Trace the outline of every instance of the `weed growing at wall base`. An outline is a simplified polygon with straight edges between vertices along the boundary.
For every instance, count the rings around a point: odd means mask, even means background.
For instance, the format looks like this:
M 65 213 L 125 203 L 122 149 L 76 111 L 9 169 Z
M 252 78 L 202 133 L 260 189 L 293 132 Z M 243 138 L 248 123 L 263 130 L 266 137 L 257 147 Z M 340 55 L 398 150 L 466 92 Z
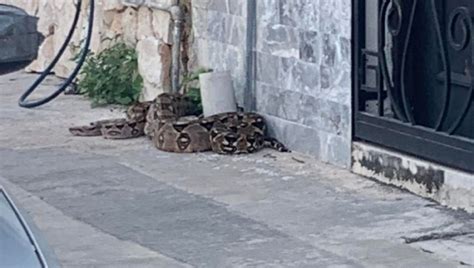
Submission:
M 190 73 L 183 76 L 181 87 L 181 91 L 187 96 L 189 97 L 195 108 L 191 113 L 198 115 L 202 114 L 203 110 L 199 82 L 199 75 L 205 73 L 214 71 L 211 69 L 200 68 L 195 71 Z
M 93 106 L 97 106 L 109 104 L 115 104 L 128 105 L 137 101 L 143 85 L 143 80 L 138 71 L 138 66 L 137 55 L 135 50 L 122 43 L 119 43 L 97 54 L 90 54 L 81 70 L 81 76 L 78 83 L 79 92 L 90 98 Z

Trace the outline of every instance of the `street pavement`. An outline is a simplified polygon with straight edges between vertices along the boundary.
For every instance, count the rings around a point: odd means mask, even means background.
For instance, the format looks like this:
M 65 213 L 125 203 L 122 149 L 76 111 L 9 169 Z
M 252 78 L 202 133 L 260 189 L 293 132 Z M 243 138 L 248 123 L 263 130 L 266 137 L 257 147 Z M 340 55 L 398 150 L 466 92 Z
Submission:
M 121 107 L 90 108 L 90 102 L 81 96 L 63 95 L 50 104 L 34 109 L 22 109 L 17 106 L 17 99 L 37 75 L 18 72 L 0 76 L 0 181 L 36 223 L 64 267 L 465 267 L 474 264 L 474 216 L 461 211 L 454 211 L 393 187 L 386 186 L 317 161 L 308 156 L 296 153 L 284 154 L 269 150 L 246 156 L 222 156 L 211 153 L 193 154 L 173 154 L 157 151 L 146 138 L 116 141 L 96 137 L 84 138 L 70 136 L 67 127 L 101 119 L 125 116 Z M 36 96 L 42 95 L 54 89 L 61 81 L 51 76 Z

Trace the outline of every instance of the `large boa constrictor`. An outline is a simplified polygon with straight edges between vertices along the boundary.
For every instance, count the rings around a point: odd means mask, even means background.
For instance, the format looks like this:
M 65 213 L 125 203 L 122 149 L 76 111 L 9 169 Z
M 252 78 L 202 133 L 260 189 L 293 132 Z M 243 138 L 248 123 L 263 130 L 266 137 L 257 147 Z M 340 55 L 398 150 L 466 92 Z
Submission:
M 141 103 L 133 105 L 127 110 L 127 118 L 122 119 L 102 120 L 94 122 L 87 126 L 73 127 L 69 129 L 72 134 L 78 136 L 102 136 L 109 139 L 124 139 L 133 138 L 145 135 L 151 138 L 154 144 L 158 149 L 169 152 L 184 153 L 211 151 L 221 154 L 233 154 L 252 153 L 264 148 L 272 148 L 282 152 L 289 151 L 284 145 L 275 139 L 266 136 L 266 124 L 263 117 L 255 113 L 234 112 L 218 114 L 208 117 L 202 117 L 188 116 L 192 106 L 187 98 L 179 94 L 163 93 L 153 102 Z

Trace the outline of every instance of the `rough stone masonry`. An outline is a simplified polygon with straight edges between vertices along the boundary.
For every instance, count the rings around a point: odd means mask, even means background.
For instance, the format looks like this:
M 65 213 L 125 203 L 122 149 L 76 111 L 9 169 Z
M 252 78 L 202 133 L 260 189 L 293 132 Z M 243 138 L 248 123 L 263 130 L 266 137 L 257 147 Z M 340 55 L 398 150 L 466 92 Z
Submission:
M 255 100 L 257 111 L 265 115 L 270 125 L 271 134 L 277 137 L 294 150 L 310 154 L 323 161 L 345 167 L 350 167 L 351 139 L 351 114 L 350 103 L 351 97 L 350 58 L 351 4 L 349 0 L 328 1 L 316 0 L 258 0 L 257 5 L 257 36 L 254 52 L 256 56 Z M 171 20 L 168 14 L 152 7 L 168 7 L 177 2 L 172 0 L 107 0 L 98 0 L 92 50 L 97 52 L 110 45 L 110 40 L 118 39 L 136 47 L 139 58 L 139 68 L 145 82 L 142 99 L 151 101 L 158 93 L 169 90 L 170 49 L 172 45 L 170 37 Z M 246 68 L 251 68 L 246 63 L 247 0 L 194 0 L 183 2 L 189 10 L 186 25 L 193 28 L 187 35 L 188 39 L 185 43 L 187 68 L 207 67 L 216 70 L 226 70 L 232 73 L 235 93 L 239 104 L 243 105 L 245 90 Z M 39 29 L 46 38 L 40 49 L 39 58 L 27 69 L 41 72 L 58 49 L 69 29 L 69 21 L 74 11 L 73 1 L 0 0 L 0 3 L 12 3 L 25 9 L 31 14 L 40 17 Z M 54 70 L 58 76 L 66 76 L 75 64 L 70 60 L 79 46 L 82 37 L 77 34 L 71 47 Z
M 177 2 L 172 0 L 137 1 L 113 0 L 97 0 L 93 35 L 92 40 L 91 51 L 97 53 L 110 46 L 113 42 L 122 41 L 135 48 L 138 54 L 139 70 L 144 80 L 144 87 L 141 98 L 143 100 L 152 100 L 160 93 L 170 91 L 171 44 L 172 46 L 171 31 L 172 24 L 169 13 L 151 7 L 168 8 Z M 31 15 L 39 17 L 38 29 L 45 39 L 39 50 L 38 58 L 26 69 L 29 71 L 40 72 L 46 67 L 62 45 L 69 31 L 75 11 L 74 1 L 6 0 L 0 0 L 0 3 L 11 4 L 22 8 Z M 84 31 L 79 30 L 74 37 L 68 49 L 53 71 L 60 77 L 66 77 L 70 74 L 76 63 L 72 59 L 80 49 L 81 42 L 85 36 Z M 87 9 L 89 1 L 83 1 L 82 15 L 79 24 L 82 28 L 86 27 L 88 13 Z

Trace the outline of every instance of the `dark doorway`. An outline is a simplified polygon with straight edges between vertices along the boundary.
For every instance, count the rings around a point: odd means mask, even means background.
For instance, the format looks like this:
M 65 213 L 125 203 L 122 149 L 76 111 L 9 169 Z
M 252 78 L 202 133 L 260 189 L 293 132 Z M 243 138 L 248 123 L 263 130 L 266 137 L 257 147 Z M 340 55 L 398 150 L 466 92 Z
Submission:
M 467 0 L 354 0 L 354 7 L 354 122 L 354 134 L 357 139 L 377 144 L 443 164 L 474 173 L 474 1 Z

